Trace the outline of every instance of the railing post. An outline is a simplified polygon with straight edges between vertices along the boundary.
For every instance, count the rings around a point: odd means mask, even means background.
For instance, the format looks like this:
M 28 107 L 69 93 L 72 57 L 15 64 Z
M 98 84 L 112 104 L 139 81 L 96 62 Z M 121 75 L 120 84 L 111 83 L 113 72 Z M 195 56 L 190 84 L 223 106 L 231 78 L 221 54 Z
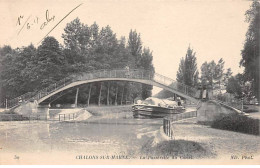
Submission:
M 166 122 L 166 126 L 167 130 L 166 131 L 166 135 L 168 136 L 169 129 L 168 120 L 167 118 Z
M 7 110 L 7 104 L 8 102 L 6 98 L 6 103 L 5 104 Z
M 165 134 L 165 118 L 163 118 L 163 130 Z
M 169 137 L 171 137 L 171 123 L 169 119 Z
M 168 137 L 168 130 L 169 132 L 168 123 L 168 118 L 166 121 L 166 134 Z
M 171 135 L 171 127 L 170 120 L 168 120 L 169 128 L 169 138 Z
M 167 136 L 171 136 L 171 123 L 169 119 L 168 121 L 169 133 L 168 132 L 169 135 Z

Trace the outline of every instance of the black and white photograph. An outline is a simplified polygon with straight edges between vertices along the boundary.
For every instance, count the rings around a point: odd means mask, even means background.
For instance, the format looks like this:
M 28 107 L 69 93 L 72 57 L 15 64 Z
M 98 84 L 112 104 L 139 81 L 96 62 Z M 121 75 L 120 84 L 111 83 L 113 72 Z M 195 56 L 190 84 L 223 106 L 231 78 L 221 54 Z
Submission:
M 101 0 L 0 0 L 0 161 L 0 165 L 260 165 L 260 104 L 259 72 L 260 68 L 260 0 Z

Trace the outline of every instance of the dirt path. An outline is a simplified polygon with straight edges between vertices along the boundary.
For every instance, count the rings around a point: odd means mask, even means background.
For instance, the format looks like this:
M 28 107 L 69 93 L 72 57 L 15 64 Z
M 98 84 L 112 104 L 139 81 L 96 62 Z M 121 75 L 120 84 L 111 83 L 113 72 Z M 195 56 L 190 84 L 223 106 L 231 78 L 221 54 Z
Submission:
M 238 155 L 240 156 L 244 154 L 249 155 L 255 155 L 255 156 L 260 154 L 260 136 L 248 135 L 246 134 L 229 131 L 215 129 L 211 128 L 208 126 L 199 125 L 195 124 L 183 124 L 180 123 L 172 125 L 174 126 L 173 131 L 174 129 L 174 139 L 177 140 L 183 139 L 184 140 L 197 142 L 202 145 L 205 149 L 209 150 L 213 153 L 215 153 L 217 157 L 229 157 L 232 155 Z

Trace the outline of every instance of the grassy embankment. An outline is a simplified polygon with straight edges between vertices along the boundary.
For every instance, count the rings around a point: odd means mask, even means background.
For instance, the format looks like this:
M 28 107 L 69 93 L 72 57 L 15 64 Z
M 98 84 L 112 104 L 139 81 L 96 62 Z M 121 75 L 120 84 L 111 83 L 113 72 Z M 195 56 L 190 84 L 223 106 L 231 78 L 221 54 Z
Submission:
M 211 123 L 211 127 L 214 128 L 225 130 L 227 130 L 244 133 L 248 134 L 259 135 L 259 119 L 255 119 L 245 116 L 237 114 L 219 114 Z
M 87 108 L 85 109 L 93 115 L 99 116 L 111 113 L 118 113 L 131 112 L 132 108 L 131 105 L 121 105 L 123 106 L 119 105 L 118 106 L 112 105 L 114 106 L 93 106 L 85 107 Z
M 239 114 L 236 112 L 217 103 L 211 102 L 209 102 L 204 104 L 203 108 L 204 108 L 200 113 L 205 116 L 202 118 L 205 120 L 198 120 L 198 124 L 208 125 L 212 127 L 213 128 L 238 132 L 244 133 L 248 134 L 259 135 L 259 119 L 255 119 L 250 117 Z M 253 107 L 249 108 L 245 108 L 249 110 L 254 108 Z
M 0 113 L 0 121 L 17 121 L 28 120 L 28 117 L 23 116 L 12 111 L 4 111 Z
M 216 155 L 209 150 L 210 149 L 205 149 L 200 143 L 192 141 L 182 140 L 177 140 L 163 141 L 159 143 L 154 146 L 152 144 L 152 139 L 141 148 L 142 154 L 144 154 L 148 156 L 172 156 L 190 159 L 212 158 L 214 158 Z

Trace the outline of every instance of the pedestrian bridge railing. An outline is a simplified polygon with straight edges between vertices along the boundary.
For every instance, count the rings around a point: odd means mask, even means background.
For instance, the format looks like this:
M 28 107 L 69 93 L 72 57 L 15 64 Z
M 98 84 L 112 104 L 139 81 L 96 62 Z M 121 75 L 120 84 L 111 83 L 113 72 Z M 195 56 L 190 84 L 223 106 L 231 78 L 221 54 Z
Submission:
M 231 96 L 231 94 L 219 94 L 217 95 L 213 95 L 211 100 L 216 100 L 214 101 L 220 102 L 228 106 L 230 106 L 238 110 L 242 110 L 243 108 L 242 103 L 243 105 L 243 100 L 241 99 L 236 98 Z
M 160 84 L 164 86 L 182 93 L 191 97 L 196 98 L 196 95 L 197 89 L 191 87 L 164 76 L 156 73 L 152 71 L 139 69 L 117 69 L 113 70 L 98 70 L 91 72 L 81 73 L 76 75 L 72 75 L 61 80 L 39 91 L 33 92 L 29 92 L 25 94 L 11 100 L 8 100 L 3 103 L 3 106 L 8 109 L 18 106 L 23 103 L 29 101 L 36 101 L 62 88 L 74 82 L 87 80 L 100 79 L 107 79 L 107 78 L 112 80 L 116 78 L 119 79 L 125 79 L 123 80 L 132 79 L 137 79 L 155 82 Z

